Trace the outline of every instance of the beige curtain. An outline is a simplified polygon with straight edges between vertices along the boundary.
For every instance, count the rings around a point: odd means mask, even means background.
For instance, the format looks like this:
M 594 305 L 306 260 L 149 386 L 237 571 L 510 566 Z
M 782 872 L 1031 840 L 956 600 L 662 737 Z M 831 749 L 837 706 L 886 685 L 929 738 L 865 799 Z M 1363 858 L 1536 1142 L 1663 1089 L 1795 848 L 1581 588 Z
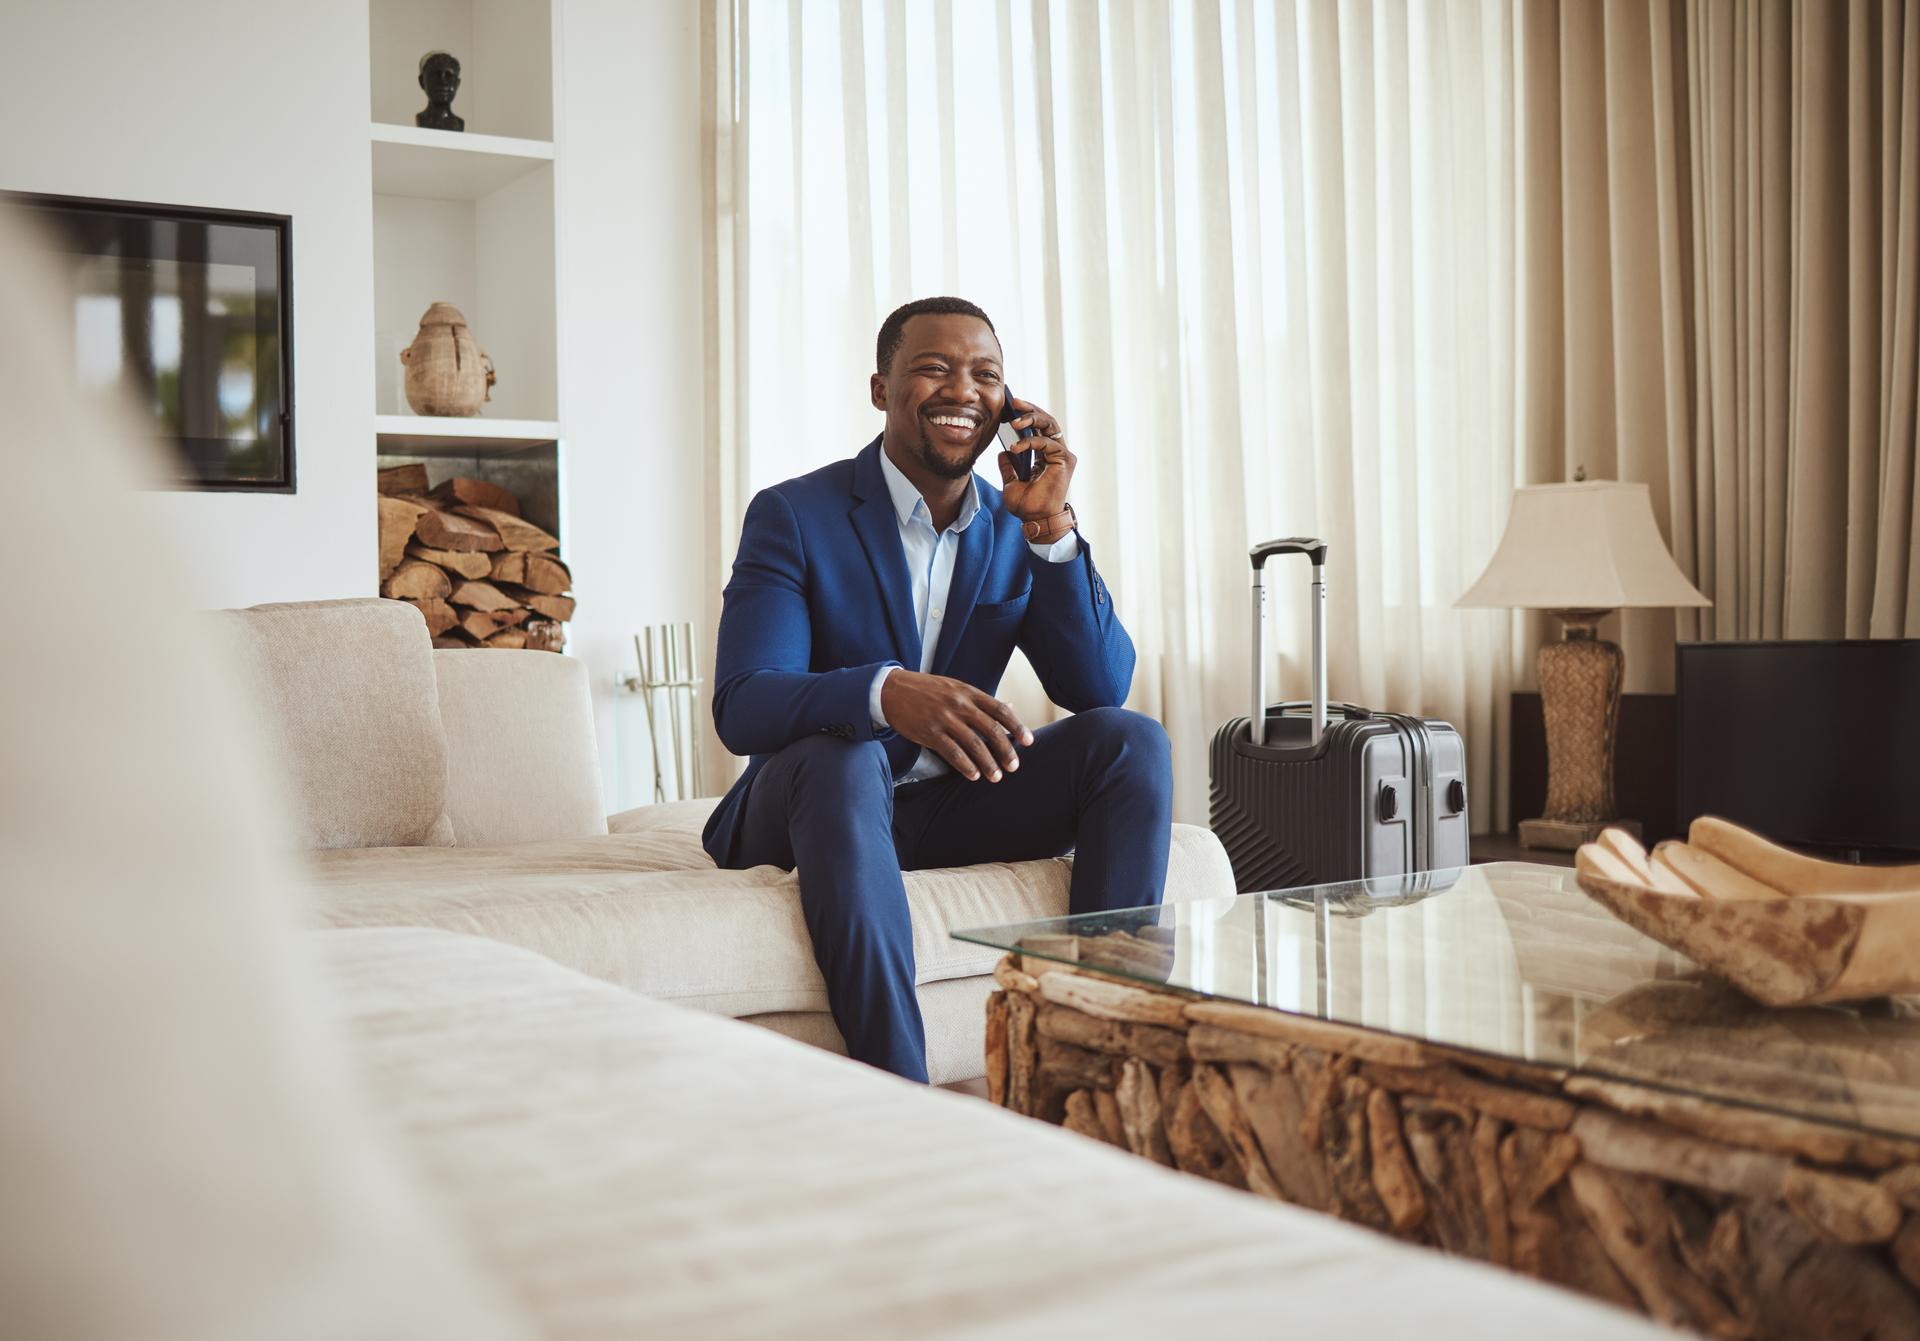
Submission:
M 1522 408 L 1529 480 L 1567 479 L 1572 470 L 1647 482 L 1678 562 L 1715 604 L 1700 613 L 1632 612 L 1622 627 L 1631 690 L 1670 688 L 1673 638 L 1920 637 L 1920 557 L 1916 557 L 1916 384 L 1920 374 L 1920 5 L 1911 0 L 1621 0 L 1609 4 L 1526 5 L 1519 10 L 1524 274 Z
M 1516 651 L 1511 617 L 1451 607 L 1491 554 L 1522 466 L 1517 369 L 1516 29 L 1508 0 L 1368 5 L 1316 0 L 838 0 L 708 0 L 705 23 L 710 120 L 709 393 L 719 441 L 712 490 L 717 598 L 751 491 L 852 452 L 879 428 L 865 394 L 876 324 L 896 304 L 928 293 L 957 292 L 983 304 L 1001 331 L 1012 387 L 1060 414 L 1082 459 L 1075 504 L 1140 654 L 1132 704 L 1166 722 L 1175 744 L 1178 817 L 1205 821 L 1208 740 L 1250 697 L 1247 545 L 1258 539 L 1311 532 L 1328 539 L 1331 695 L 1451 719 L 1466 733 L 1477 828 L 1491 818 Z M 1302 564 L 1270 572 L 1279 694 L 1306 696 L 1307 572 Z

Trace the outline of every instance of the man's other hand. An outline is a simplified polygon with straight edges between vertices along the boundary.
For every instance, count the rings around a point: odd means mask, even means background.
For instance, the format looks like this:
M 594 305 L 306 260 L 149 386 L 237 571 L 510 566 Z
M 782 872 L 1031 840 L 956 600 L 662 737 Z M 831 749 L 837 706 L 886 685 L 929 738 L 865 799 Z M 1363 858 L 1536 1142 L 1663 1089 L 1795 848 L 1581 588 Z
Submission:
M 1009 705 L 961 680 L 900 669 L 889 672 L 881 688 L 881 706 L 885 720 L 892 729 L 916 744 L 932 750 L 960 775 L 977 782 L 983 776 L 994 782 L 1019 767 L 1015 744 L 1031 745 L 1033 738 Z

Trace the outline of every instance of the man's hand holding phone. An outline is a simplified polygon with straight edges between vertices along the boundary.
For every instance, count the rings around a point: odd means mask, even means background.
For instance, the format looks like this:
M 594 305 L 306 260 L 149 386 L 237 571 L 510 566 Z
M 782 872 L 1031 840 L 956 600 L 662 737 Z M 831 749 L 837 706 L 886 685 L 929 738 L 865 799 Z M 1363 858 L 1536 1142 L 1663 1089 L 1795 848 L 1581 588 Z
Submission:
M 999 456 L 1003 501 L 1008 511 L 1025 523 L 1029 542 L 1050 545 L 1074 529 L 1074 518 L 1066 502 L 1077 458 L 1067 449 L 1061 424 L 1040 406 L 1009 395 L 1007 425 L 1019 436 L 1018 450 L 1035 452 L 1030 478 L 1021 478 L 1012 453 L 1004 449 Z
M 1032 745 L 1033 735 L 1018 720 L 1011 706 L 961 680 L 897 668 L 888 673 L 880 691 L 884 720 L 900 735 L 942 757 L 955 771 L 970 780 L 1000 781 L 1003 773 L 1017 770 L 1019 763 L 1016 747 Z

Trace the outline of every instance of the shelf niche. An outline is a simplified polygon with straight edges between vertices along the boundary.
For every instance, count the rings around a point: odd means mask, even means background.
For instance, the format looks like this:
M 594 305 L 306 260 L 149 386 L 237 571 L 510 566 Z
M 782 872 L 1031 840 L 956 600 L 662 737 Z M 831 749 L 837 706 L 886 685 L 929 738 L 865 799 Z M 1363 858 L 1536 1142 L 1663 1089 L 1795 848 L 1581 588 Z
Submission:
M 553 139 L 552 12 L 544 0 L 372 0 L 369 11 L 371 120 L 412 129 L 415 115 L 427 105 L 418 81 L 419 60 L 430 51 L 445 50 L 460 60 L 462 80 L 452 108 L 466 122 L 466 133 L 541 141 Z
M 557 418 L 553 166 L 546 161 L 477 199 L 447 199 L 390 192 L 372 195 L 376 328 L 376 415 L 408 414 L 400 354 L 416 337 L 421 318 L 433 302 L 451 302 L 466 316 L 473 338 L 490 356 L 499 378 L 481 417 L 549 421 Z

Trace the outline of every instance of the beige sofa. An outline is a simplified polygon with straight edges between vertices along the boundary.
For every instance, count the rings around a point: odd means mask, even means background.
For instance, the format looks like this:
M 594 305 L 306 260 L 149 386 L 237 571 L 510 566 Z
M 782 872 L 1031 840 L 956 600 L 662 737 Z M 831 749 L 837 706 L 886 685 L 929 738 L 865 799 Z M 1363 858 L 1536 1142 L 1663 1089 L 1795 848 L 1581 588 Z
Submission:
M 15 637 L 0 667 L 0 1169 L 0 1311 L 9 1337 L 91 1341 L 370 1341 L 667 1338 L 1160 1337 L 1285 1330 L 1294 1335 L 1644 1337 L 1648 1328 L 1590 1302 L 1178 1175 L 961 1096 L 928 1091 L 762 1031 L 647 999 L 495 939 L 410 927 L 308 931 L 317 904 L 338 920 L 348 879 L 309 889 L 293 850 L 355 838 L 407 851 L 341 853 L 321 866 L 466 860 L 482 849 L 409 845 L 529 837 L 517 824 L 595 827 L 598 797 L 577 769 L 547 775 L 512 736 L 553 698 L 532 695 L 497 734 L 461 730 L 457 687 L 440 702 L 448 730 L 421 708 L 465 676 L 576 677 L 562 658 L 432 663 L 332 655 L 330 621 L 360 618 L 353 605 L 236 620 L 242 674 L 289 690 L 267 730 L 250 720 L 230 649 L 186 613 L 176 540 L 155 523 L 185 515 L 130 496 L 139 426 L 97 418 L 65 396 L 57 309 L 0 221 L 0 445 L 7 449 L 10 523 L 0 529 L 0 567 L 24 573 L 60 553 L 61 582 L 19 585 Z M 446 921 L 506 916 L 481 877 L 444 875 L 395 895 Z M 498 812 L 419 782 L 446 773 L 449 752 L 506 770 Z M 108 543 L 72 544 L 75 499 Z M 555 954 L 587 929 L 543 933 Z
M 585 672 L 578 662 L 546 653 L 434 651 L 417 612 L 396 602 L 364 600 L 261 607 L 226 613 L 296 791 L 324 923 L 333 927 L 410 926 L 460 931 L 527 948 L 563 965 L 651 997 L 752 1022 L 830 1050 L 844 1051 L 804 927 L 794 876 L 768 867 L 741 872 L 717 871 L 698 841 L 711 801 L 648 806 L 604 818 Z M 1069 863 L 1051 860 L 910 873 L 907 880 L 931 1080 L 940 1085 L 981 1076 L 984 1003 L 995 953 L 951 939 L 954 929 L 1064 914 L 1067 906 Z M 1232 891 L 1231 869 L 1217 840 L 1206 829 L 1175 825 L 1166 897 L 1174 901 Z

